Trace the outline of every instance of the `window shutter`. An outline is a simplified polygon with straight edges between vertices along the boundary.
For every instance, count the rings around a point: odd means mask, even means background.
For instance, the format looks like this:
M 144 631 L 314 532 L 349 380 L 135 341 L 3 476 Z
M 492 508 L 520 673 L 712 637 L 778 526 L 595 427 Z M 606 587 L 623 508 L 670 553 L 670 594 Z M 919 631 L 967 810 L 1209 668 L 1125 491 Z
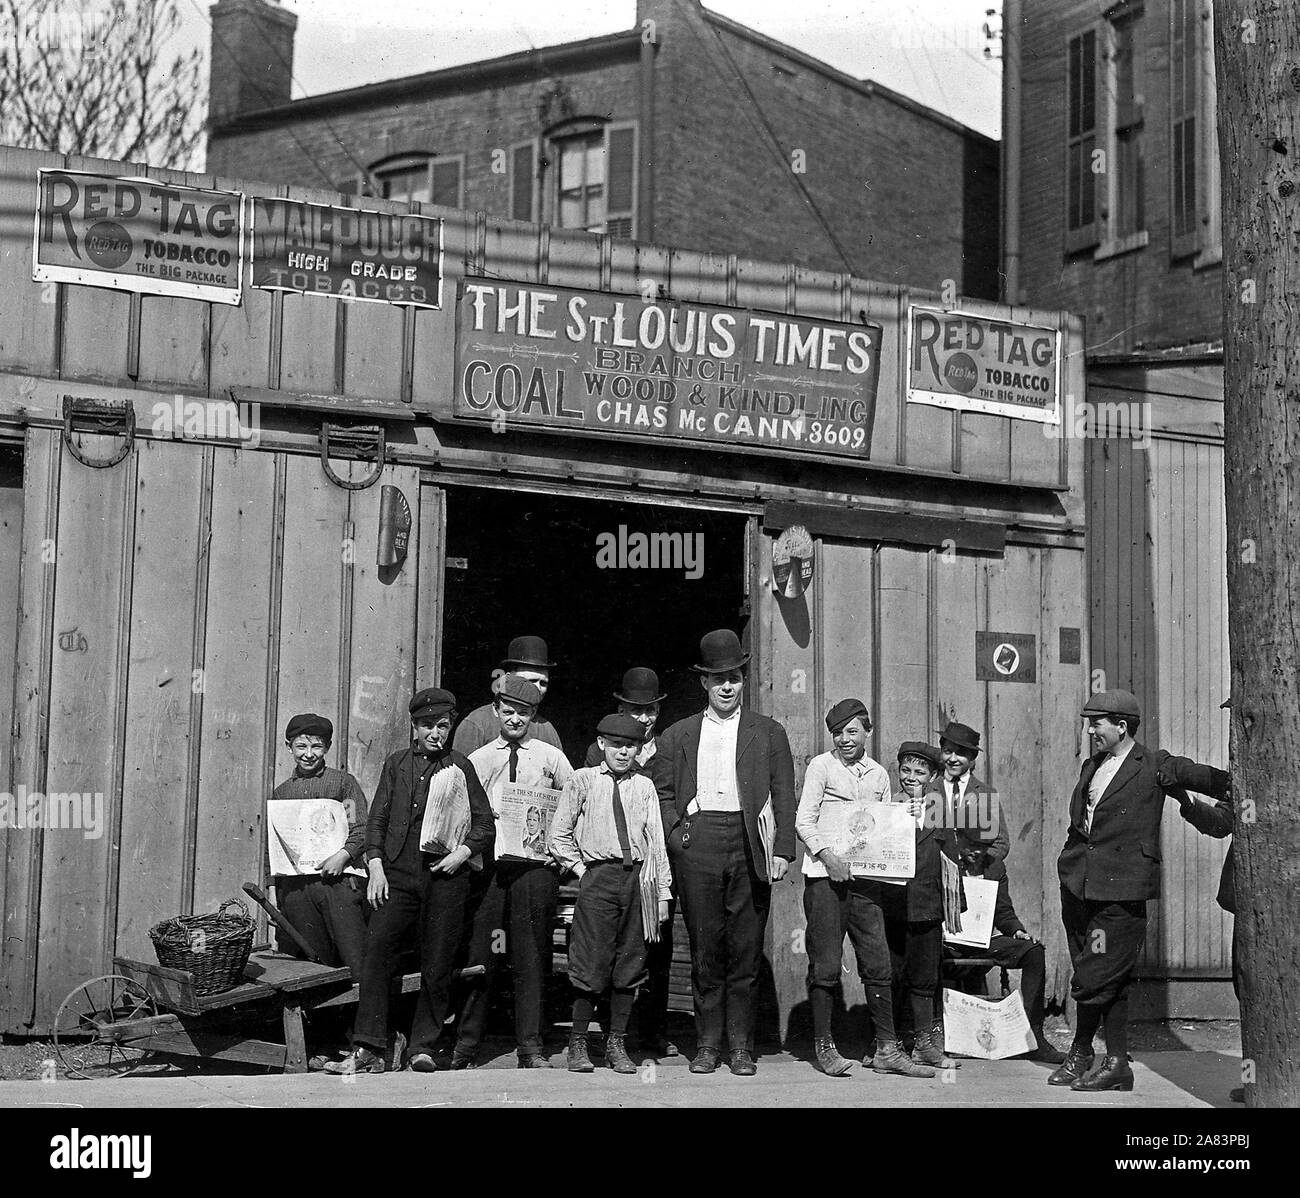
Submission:
M 510 204 L 510 219 L 522 221 L 535 221 L 536 163 L 536 143 L 531 141 L 514 146 L 511 153 Z
M 462 164 L 460 158 L 449 158 L 445 159 L 435 159 L 432 165 L 432 178 L 431 195 L 433 204 L 453 208 L 462 207 L 461 187 L 462 179 Z
M 1099 242 L 1098 177 L 1092 170 L 1093 152 L 1099 148 L 1097 123 L 1098 71 L 1097 35 L 1094 29 L 1068 40 L 1067 46 L 1067 112 L 1065 253 L 1072 253 L 1095 246 Z
M 1172 0 L 1170 15 L 1170 70 L 1171 92 L 1170 109 L 1171 253 L 1174 258 L 1194 252 L 1197 247 L 1198 175 L 1200 171 L 1197 122 L 1199 65 L 1198 61 L 1199 25 L 1197 0 Z
M 630 239 L 636 237 L 637 143 L 637 129 L 635 124 L 612 124 L 606 127 L 607 200 L 606 209 L 606 232 L 613 236 Z

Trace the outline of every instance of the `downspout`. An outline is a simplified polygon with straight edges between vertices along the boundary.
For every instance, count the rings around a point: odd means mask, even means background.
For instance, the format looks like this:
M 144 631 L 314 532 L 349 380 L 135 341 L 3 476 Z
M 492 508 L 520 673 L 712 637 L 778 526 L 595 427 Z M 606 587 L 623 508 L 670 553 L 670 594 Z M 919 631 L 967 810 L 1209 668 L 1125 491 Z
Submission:
M 1003 304 L 1018 304 L 1020 296 L 1020 208 L 1019 204 L 1021 153 L 1021 54 L 1022 0 L 1004 0 L 1002 16 L 1003 57 L 1001 167 Z
M 655 241 L 654 218 L 654 73 L 658 39 L 658 25 L 653 26 L 655 32 L 650 36 L 643 22 L 639 61 L 638 168 L 636 239 L 643 242 Z

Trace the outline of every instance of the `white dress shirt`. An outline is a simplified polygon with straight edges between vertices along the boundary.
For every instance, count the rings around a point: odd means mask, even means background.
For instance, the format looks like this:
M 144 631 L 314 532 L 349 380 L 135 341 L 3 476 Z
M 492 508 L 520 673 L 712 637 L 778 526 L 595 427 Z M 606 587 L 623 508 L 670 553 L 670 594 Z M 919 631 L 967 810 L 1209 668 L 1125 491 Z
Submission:
M 1089 783 L 1089 793 L 1084 818 L 1084 832 L 1090 832 L 1095 810 L 1110 783 L 1131 749 L 1134 742 L 1130 739 L 1120 752 L 1111 751 L 1098 767 Z
M 822 850 L 833 847 L 831 841 L 817 830 L 823 804 L 869 800 L 883 802 L 891 802 L 890 778 L 885 768 L 866 755 L 851 765 L 845 763 L 834 750 L 815 756 L 809 763 L 795 817 L 795 830 L 806 846 L 802 867 L 803 874 L 808 877 L 827 877 L 826 867 L 815 855 Z
M 725 719 L 718 717 L 710 706 L 704 714 L 697 757 L 697 787 L 695 802 L 701 811 L 737 812 L 741 810 L 735 769 L 737 742 L 740 713 L 739 708 Z

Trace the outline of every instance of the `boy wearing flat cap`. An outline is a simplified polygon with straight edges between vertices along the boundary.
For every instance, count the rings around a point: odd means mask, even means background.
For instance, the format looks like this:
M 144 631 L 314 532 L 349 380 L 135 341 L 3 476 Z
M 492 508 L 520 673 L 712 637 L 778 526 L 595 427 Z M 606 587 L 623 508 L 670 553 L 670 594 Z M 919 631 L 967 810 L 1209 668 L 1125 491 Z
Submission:
M 667 1019 L 673 946 L 673 927 L 676 905 L 675 897 L 670 899 L 668 919 L 660 939 L 647 946 L 649 978 L 645 987 L 640 991 L 636 1006 L 639 1047 L 654 1057 L 677 1055 L 677 1046 L 667 1040 Z M 618 713 L 631 716 L 643 726 L 646 739 L 638 746 L 633 768 L 646 771 L 653 779 L 657 761 L 657 746 L 654 734 L 662 699 L 667 696 L 660 688 L 658 675 L 652 668 L 634 667 L 625 671 L 620 688 L 615 693 Z M 599 744 L 594 741 L 588 748 L 584 763 L 586 767 L 597 767 L 605 760 Z
M 814 1025 L 814 1046 L 818 1066 L 829 1076 L 846 1076 L 853 1064 L 839 1054 L 832 1035 L 832 1015 L 840 980 L 844 936 L 849 935 L 877 1039 L 877 1049 L 871 1064 L 876 1071 L 918 1077 L 934 1077 L 934 1070 L 913 1064 L 899 1049 L 893 1027 L 891 964 L 881 905 L 881 882 L 870 878 L 854 878 L 818 824 L 833 805 L 862 801 L 891 802 L 890 782 L 886 770 L 866 754 L 866 738 L 872 727 L 866 705 L 854 697 L 836 703 L 825 717 L 836 748 L 810 760 L 795 818 L 795 829 L 806 848 L 802 869 L 805 878 L 803 902 L 807 925 L 808 987 Z
M 657 941 L 661 924 L 667 920 L 671 881 L 656 788 L 649 778 L 633 768 L 645 727 L 630 715 L 616 714 L 604 717 L 597 728 L 597 742 L 605 759 L 601 765 L 576 771 L 566 786 L 553 823 L 548 844 L 551 853 L 562 869 L 571 870 L 580 878 L 568 954 L 569 979 L 575 991 L 568 1057 L 569 1071 L 592 1072 L 586 1038 L 596 999 L 610 990 L 610 1032 L 605 1042 L 605 1060 L 616 1073 L 633 1073 L 637 1070 L 626 1050 L 625 1037 L 637 989 L 647 980 L 647 940 Z
M 935 811 L 942 797 L 929 787 L 941 764 L 940 750 L 924 742 L 908 741 L 900 746 L 897 757 L 901 793 L 894 800 L 907 803 L 916 823 L 914 876 L 903 885 L 882 884 L 882 904 L 891 959 L 896 1031 L 911 1025 L 914 1042 L 911 1059 L 915 1064 L 936 1068 L 952 1068 L 955 1063 L 944 1055 L 934 1027 L 935 996 L 939 988 L 945 908 L 941 856 L 955 863 L 957 855 L 955 833 Z
M 1061 1064 L 1066 1056 L 1053 1045 L 1044 1032 L 1045 950 L 1027 931 L 1017 915 L 1012 902 L 1005 863 L 989 856 L 995 838 L 977 830 L 956 833 L 961 875 L 997 883 L 992 935 L 987 949 L 951 944 L 943 945 L 944 956 L 953 958 L 972 957 L 992 958 L 1003 969 L 1021 970 L 1020 992 L 1035 1040 L 1036 1050 L 1025 1055 L 1030 1059 L 1051 1064 Z
M 931 789 L 944 798 L 938 815 L 944 826 L 958 831 L 969 830 L 976 832 L 988 845 L 987 854 L 992 861 L 1005 859 L 1011 846 L 996 796 L 971 770 L 980 752 L 980 734 L 965 724 L 949 721 L 940 733 L 939 747 L 942 761 L 940 771 L 931 784 Z
M 1064 925 L 1073 960 L 1071 994 L 1076 1004 L 1075 1038 L 1063 1064 L 1048 1078 L 1050 1084 L 1082 1091 L 1131 1090 L 1134 1082 L 1127 1055 L 1127 1008 L 1131 977 L 1145 936 L 1148 900 L 1160 897 L 1160 828 L 1167 790 L 1180 787 L 1223 800 L 1231 783 L 1229 773 L 1148 747 L 1133 738 L 1141 723 L 1136 696 L 1121 689 L 1094 694 L 1081 713 L 1085 718 L 1094 754 L 1083 766 L 1071 798 L 1068 834 L 1058 862 Z M 1099 1026 L 1105 1026 L 1106 1057 L 1094 1071 L 1093 1039 Z
M 320 864 L 320 876 L 277 876 L 274 883 L 276 903 L 323 963 L 335 966 L 345 964 L 357 979 L 361 976 L 365 942 L 364 902 L 357 879 L 343 872 L 347 867 L 362 865 L 368 807 L 359 783 L 348 771 L 327 767 L 324 760 L 332 744 L 333 725 L 328 718 L 312 713 L 293 715 L 286 726 L 285 741 L 295 761 L 294 774 L 274 788 L 272 800 L 297 799 L 325 799 L 340 803 L 347 815 L 348 835 L 342 848 Z M 300 947 L 277 934 L 278 950 L 300 956 Z
M 498 856 L 472 881 L 470 899 L 469 964 L 485 969 L 471 984 L 458 1025 L 453 1068 L 472 1067 L 486 1027 L 490 1000 L 503 955 L 508 957 L 513 979 L 515 1028 L 519 1068 L 550 1067 L 543 1052 L 542 1017 L 553 950 L 552 939 L 558 901 L 558 877 L 552 861 Z M 530 729 L 542 696 L 538 687 L 519 674 L 502 677 L 492 708 L 497 730 L 493 738 L 469 756 L 497 816 L 501 813 L 502 788 L 508 783 L 560 792 L 574 773 L 561 749 L 532 735 Z M 501 953 L 500 932 L 505 931 L 506 953 Z
M 540 702 L 547 692 L 550 674 L 556 663 L 550 661 L 546 641 L 537 636 L 519 636 L 510 641 L 506 656 L 500 663 L 501 670 L 525 679 L 538 688 Z M 456 730 L 453 745 L 456 750 L 468 756 L 497 737 L 499 725 L 494 703 L 490 702 L 475 709 L 461 721 Z M 528 730 L 530 736 L 563 751 L 562 742 L 554 726 L 538 714 L 535 708 Z M 498 691 L 503 677 L 497 676 L 492 685 L 494 696 Z
M 741 1076 L 756 1074 L 753 1044 L 755 994 L 773 883 L 782 880 L 796 852 L 794 769 L 788 738 L 780 723 L 743 707 L 746 655 L 734 630 L 720 629 L 702 637 L 697 671 L 708 700 L 705 710 L 670 727 L 661 738 L 653 772 L 660 797 L 668 850 L 691 943 L 692 983 L 699 1049 L 689 1068 L 696 1073 L 714 1073 L 720 1060 L 724 1037 L 729 1045 L 731 1073 Z
M 410 1067 L 418 1072 L 433 1072 L 437 1067 L 433 1054 L 448 1012 L 450 981 L 463 927 L 468 887 L 466 864 L 477 855 L 490 853 L 495 836 L 492 809 L 470 761 L 448 747 L 455 711 L 455 697 L 448 691 L 432 687 L 418 692 L 409 703 L 413 744 L 386 758 L 366 827 L 366 859 L 370 875 L 366 899 L 372 905 L 351 1054 L 325 1067 L 329 1073 L 384 1072 L 383 1051 L 387 1043 L 389 991 L 405 936 L 415 927 L 419 940 L 421 987 L 410 1037 Z M 441 838 L 421 844 L 426 813 L 432 811 Z

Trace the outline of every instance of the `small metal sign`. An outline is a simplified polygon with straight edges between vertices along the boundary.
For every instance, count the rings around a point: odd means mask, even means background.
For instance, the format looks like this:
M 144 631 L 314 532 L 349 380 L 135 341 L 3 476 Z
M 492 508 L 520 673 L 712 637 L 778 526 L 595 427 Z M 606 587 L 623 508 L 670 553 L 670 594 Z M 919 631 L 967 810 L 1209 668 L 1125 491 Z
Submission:
M 989 632 L 976 632 L 975 651 L 976 679 L 982 681 L 1005 682 L 1036 682 L 1036 637 L 1032 634 Z

